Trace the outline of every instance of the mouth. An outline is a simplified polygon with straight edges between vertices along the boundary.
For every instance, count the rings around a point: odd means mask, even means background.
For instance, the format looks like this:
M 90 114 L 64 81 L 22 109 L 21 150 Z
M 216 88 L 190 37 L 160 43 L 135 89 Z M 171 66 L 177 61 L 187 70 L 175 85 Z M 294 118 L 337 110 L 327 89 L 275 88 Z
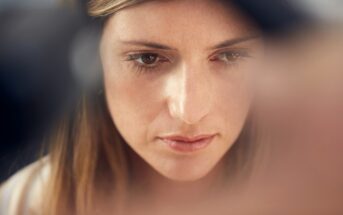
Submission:
M 192 152 L 200 150 L 206 148 L 212 141 L 216 135 L 212 134 L 208 135 L 204 135 L 199 135 L 190 137 L 190 136 L 175 135 L 169 136 L 161 137 L 157 138 L 172 149 L 172 150 L 180 152 Z

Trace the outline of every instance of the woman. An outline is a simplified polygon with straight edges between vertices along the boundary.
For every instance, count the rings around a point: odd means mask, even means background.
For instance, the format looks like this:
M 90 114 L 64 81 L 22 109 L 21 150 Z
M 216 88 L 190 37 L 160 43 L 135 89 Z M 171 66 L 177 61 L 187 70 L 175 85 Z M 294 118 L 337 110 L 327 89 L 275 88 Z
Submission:
M 53 145 L 48 156 L 23 170 L 11 178 L 1 189 L 2 195 L 1 206 L 7 214 L 21 213 L 45 214 L 166 214 L 178 212 L 193 211 L 211 198 L 215 198 L 241 175 L 249 153 L 251 125 L 250 121 L 253 73 L 261 45 L 253 25 L 236 11 L 235 8 L 220 1 L 204 0 L 165 1 L 105 0 L 94 0 L 90 2 L 89 12 L 92 16 L 104 18 L 103 29 L 100 44 L 100 54 L 103 71 L 103 89 L 84 97 L 77 108 L 60 123 L 52 140 Z

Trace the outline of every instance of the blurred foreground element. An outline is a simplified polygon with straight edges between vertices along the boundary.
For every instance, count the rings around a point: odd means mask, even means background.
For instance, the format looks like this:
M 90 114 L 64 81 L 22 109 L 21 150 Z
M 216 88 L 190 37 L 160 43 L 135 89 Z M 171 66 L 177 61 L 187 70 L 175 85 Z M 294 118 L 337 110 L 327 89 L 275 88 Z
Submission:
M 268 45 L 264 62 L 259 71 L 257 104 L 259 117 L 259 129 L 262 135 L 260 141 L 260 161 L 255 163 L 256 170 L 255 178 L 251 180 L 251 189 L 247 193 L 241 207 L 246 199 L 252 209 L 249 214 L 285 214 L 300 215 L 343 214 L 343 174 L 342 170 L 343 162 L 343 104 L 343 27 L 339 26 L 325 26 L 315 29 L 299 30 L 281 38 L 276 38 L 272 41 L 267 41 Z M 253 209 L 258 209 L 259 213 L 253 213 Z

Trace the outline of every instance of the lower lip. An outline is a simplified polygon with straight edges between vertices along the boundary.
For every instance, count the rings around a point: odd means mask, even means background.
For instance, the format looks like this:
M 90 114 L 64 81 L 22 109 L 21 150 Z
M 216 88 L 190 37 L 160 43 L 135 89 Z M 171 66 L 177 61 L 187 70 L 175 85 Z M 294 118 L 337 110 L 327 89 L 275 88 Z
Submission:
M 215 136 L 211 136 L 211 137 L 201 139 L 201 140 L 193 142 L 188 142 L 176 141 L 165 139 L 159 139 L 167 145 L 172 149 L 179 152 L 192 152 L 200 150 L 206 148 L 212 141 L 214 137 Z

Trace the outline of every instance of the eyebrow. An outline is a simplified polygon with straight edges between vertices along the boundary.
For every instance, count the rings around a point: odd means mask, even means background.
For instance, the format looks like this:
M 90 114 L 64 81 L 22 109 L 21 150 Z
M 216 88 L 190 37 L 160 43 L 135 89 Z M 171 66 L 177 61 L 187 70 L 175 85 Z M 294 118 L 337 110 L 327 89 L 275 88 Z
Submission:
M 209 48 L 210 49 L 218 49 L 231 46 L 235 45 L 239 43 L 241 43 L 252 40 L 259 38 L 261 37 L 258 35 L 251 35 L 249 36 L 243 37 L 231 39 L 230 40 L 226 40 L 214 46 Z
M 176 49 L 163 44 L 153 42 L 142 40 L 135 40 L 125 41 L 126 40 L 120 42 L 125 44 L 132 45 L 138 45 L 150 48 L 165 50 L 176 50 Z M 211 49 L 218 49 L 234 45 L 240 43 L 259 38 L 259 36 L 257 35 L 253 35 L 249 36 L 231 39 L 230 40 L 226 40 L 212 47 L 209 48 Z
M 121 43 L 132 45 L 137 45 L 144 46 L 150 48 L 166 50 L 177 50 L 174 48 L 170 47 L 166 45 L 161 44 L 153 42 L 147 41 L 142 40 L 142 41 L 135 40 L 132 40 L 128 41 L 121 41 Z

